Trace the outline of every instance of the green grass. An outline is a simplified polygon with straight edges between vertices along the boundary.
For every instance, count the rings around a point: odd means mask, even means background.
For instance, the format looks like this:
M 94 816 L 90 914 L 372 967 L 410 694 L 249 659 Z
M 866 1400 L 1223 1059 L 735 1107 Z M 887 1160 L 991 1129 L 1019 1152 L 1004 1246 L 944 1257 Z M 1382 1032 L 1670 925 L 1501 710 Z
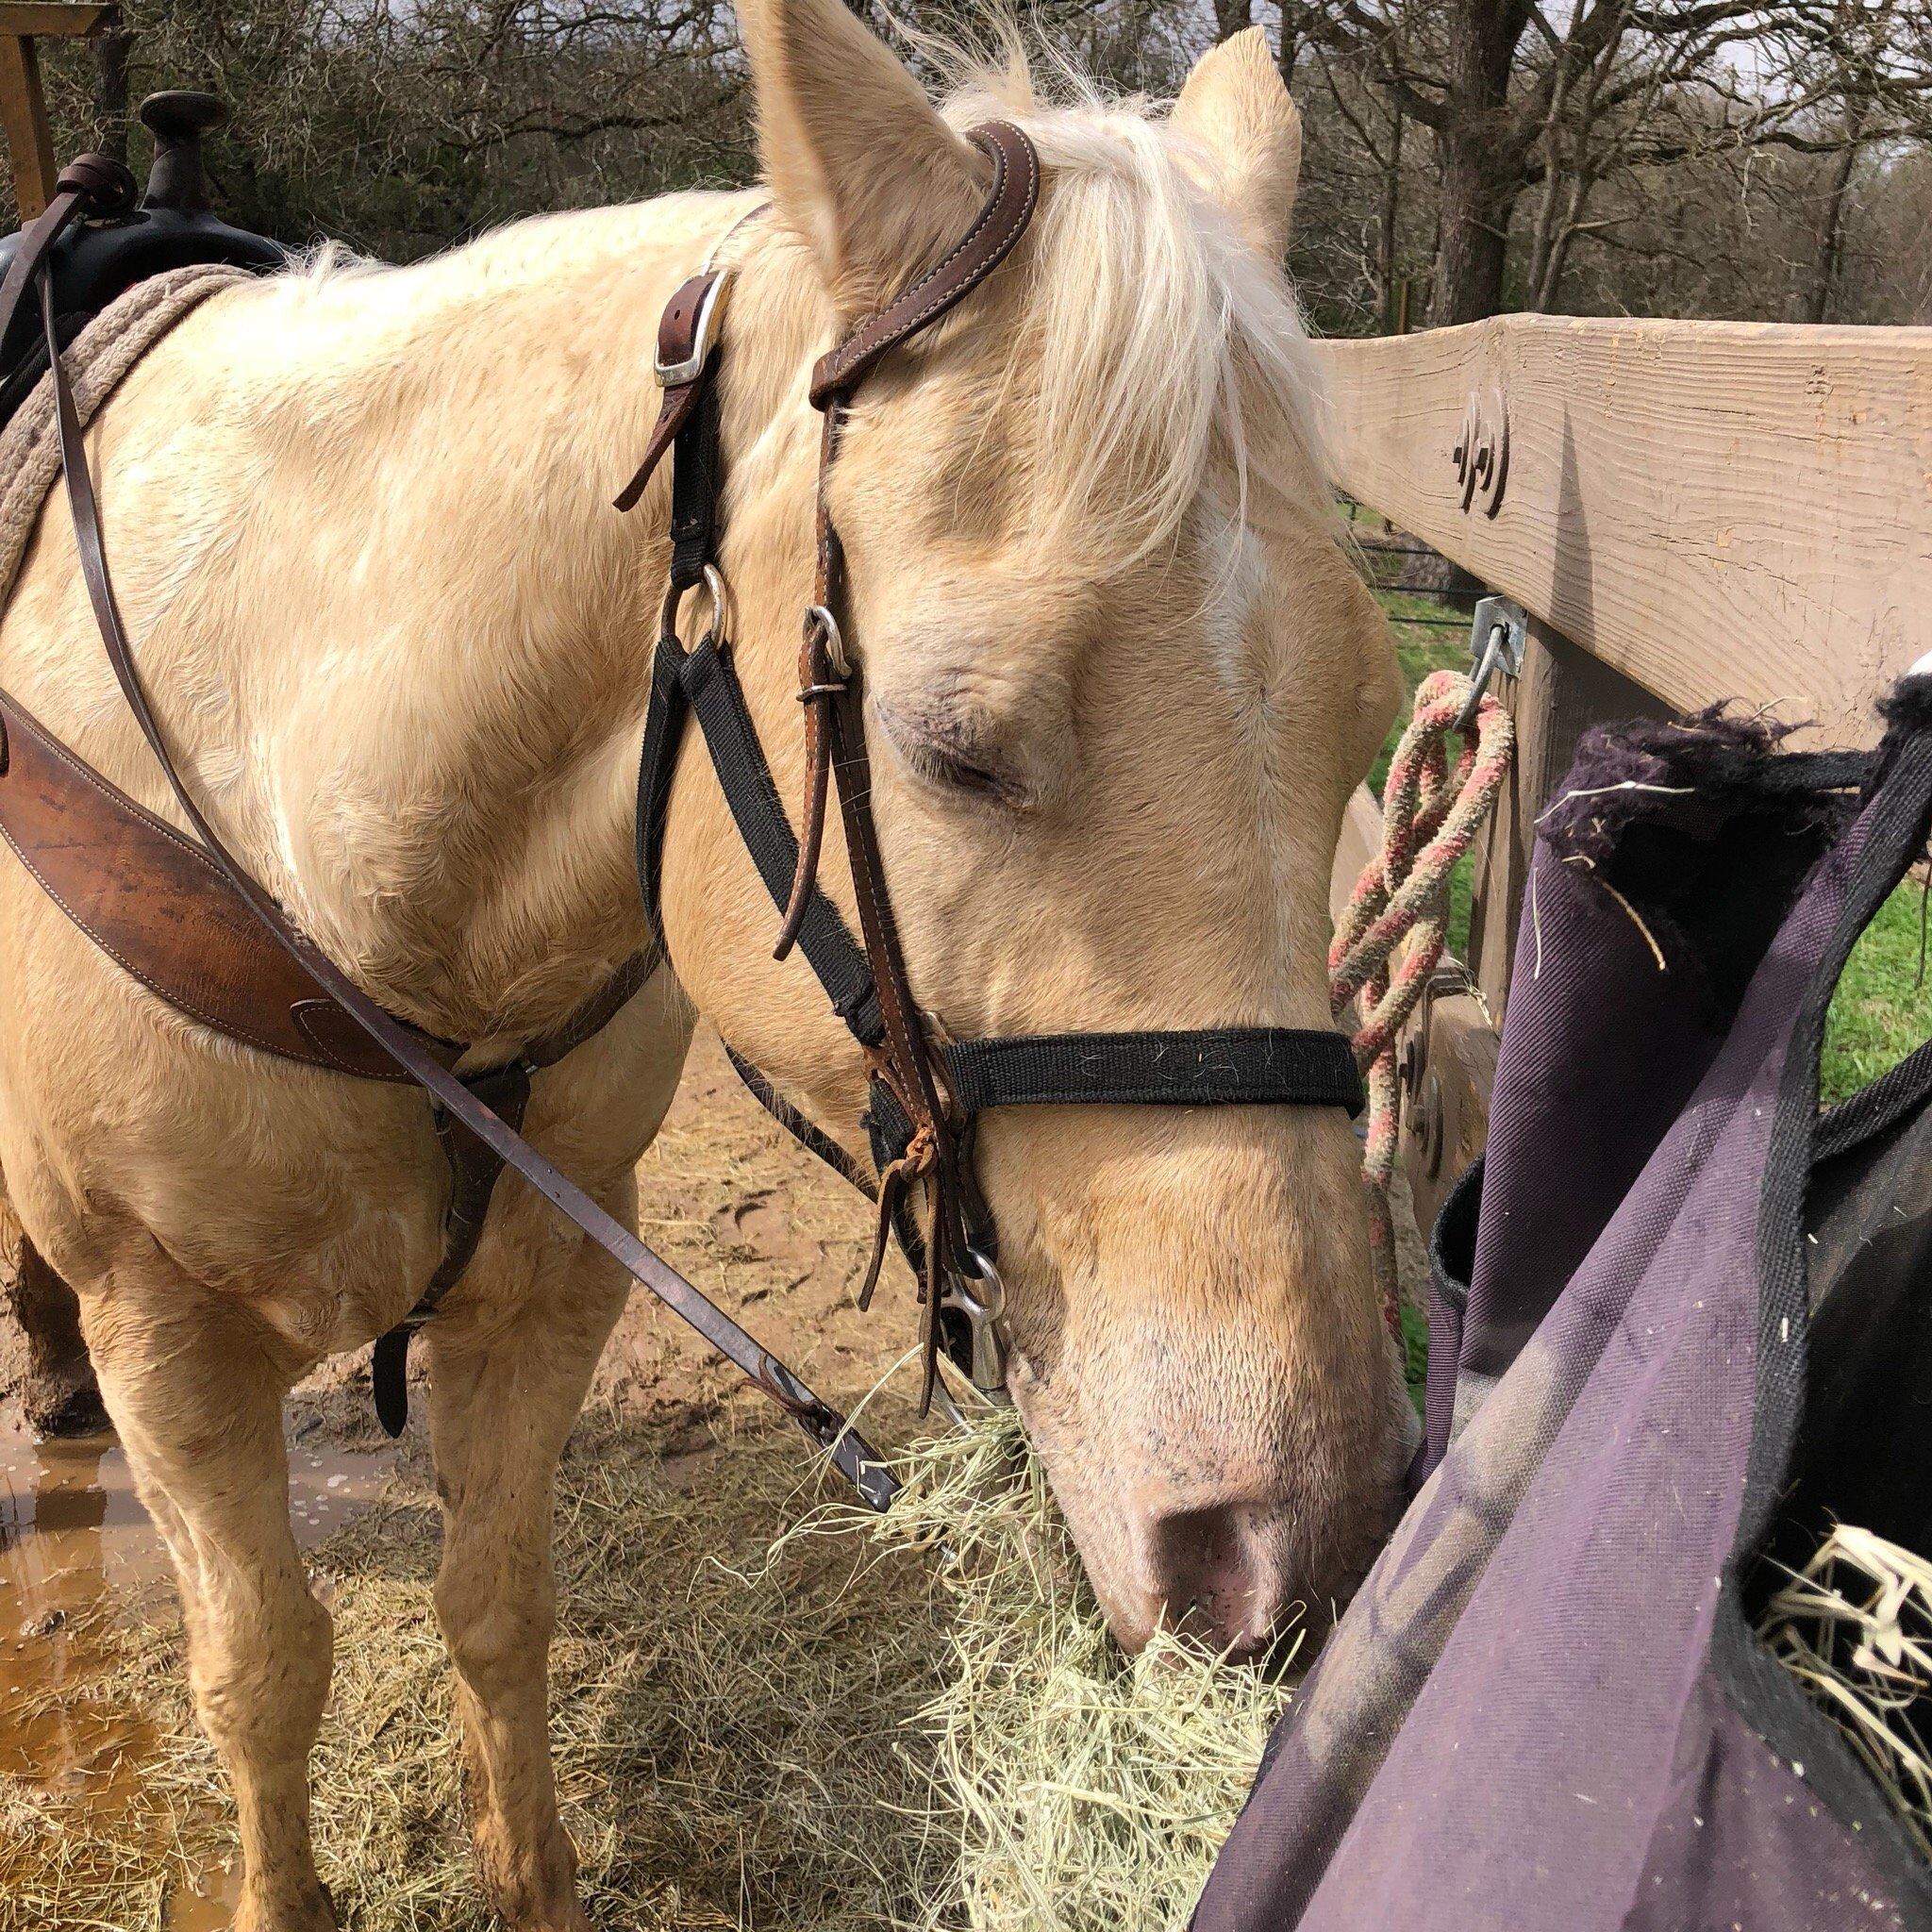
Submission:
M 1429 1340 L 1427 1316 L 1424 1309 L 1405 1302 L 1398 1310 L 1404 1353 L 1404 1373 L 1410 1398 L 1420 1417 L 1426 1418 L 1426 1389 Z
M 1463 628 L 1416 623 L 1416 619 L 1440 617 L 1447 612 L 1449 606 L 1430 596 L 1384 591 L 1377 595 L 1391 622 L 1405 689 L 1403 704 L 1367 779 L 1379 802 L 1395 745 L 1409 720 L 1413 692 L 1426 675 L 1439 669 L 1468 669 L 1468 633 Z M 1421 1308 L 1407 1305 L 1400 1308 L 1407 1384 L 1419 1415 L 1424 1412 L 1428 1348 L 1427 1317 Z M 1457 954 L 1466 953 L 1469 931 L 1473 856 L 1464 858 L 1452 874 L 1448 943 Z
M 1922 936 L 1925 907 L 1925 886 L 1908 878 L 1890 897 L 1857 942 L 1841 976 L 1828 1016 L 1822 1072 L 1822 1096 L 1827 1105 L 1849 1096 L 1932 1037 L 1932 989 L 1923 972 Z
M 1413 692 L 1426 675 L 1438 669 L 1468 670 L 1468 633 L 1465 629 L 1420 625 L 1409 620 L 1445 615 L 1450 607 L 1430 596 L 1383 591 L 1378 598 L 1391 622 L 1397 657 L 1405 686 L 1405 700 L 1367 781 L 1377 799 L 1381 798 L 1391 755 L 1403 729 L 1408 724 Z M 1466 953 L 1470 920 L 1473 856 L 1464 858 L 1452 874 L 1448 944 L 1458 954 Z

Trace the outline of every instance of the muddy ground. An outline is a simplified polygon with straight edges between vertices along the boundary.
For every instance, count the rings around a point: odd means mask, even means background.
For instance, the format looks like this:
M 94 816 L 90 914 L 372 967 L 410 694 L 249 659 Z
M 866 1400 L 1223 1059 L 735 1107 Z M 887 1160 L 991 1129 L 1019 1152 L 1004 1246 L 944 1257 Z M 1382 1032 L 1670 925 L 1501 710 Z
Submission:
M 638 1291 L 608 1345 L 563 1473 L 558 1544 L 561 1598 L 553 1732 L 594 1924 L 660 1928 L 762 1925 L 851 1932 L 904 1922 L 957 1877 L 941 1840 L 879 1827 L 925 1801 L 899 1742 L 944 1681 L 948 1613 L 923 1568 L 863 1572 L 853 1541 L 797 1551 L 774 1571 L 771 1547 L 823 1489 L 796 1435 L 667 1311 Z M 35 1445 L 0 1396 L 0 1932 L 94 1924 L 214 1932 L 233 1907 L 232 1829 L 210 1758 L 187 1716 L 178 1622 L 163 1559 L 111 1440 Z M 374 1423 L 364 1352 L 323 1365 L 289 1403 L 294 1527 L 337 1612 L 337 1678 L 317 1757 L 320 1856 L 357 1932 L 479 1932 L 486 1920 L 470 1870 L 445 1719 L 446 1673 L 426 1604 L 440 1542 L 421 1409 L 399 1448 Z M 672 1115 L 639 1173 L 644 1239 L 833 1398 L 851 1404 L 905 1357 L 915 1337 L 911 1282 L 896 1257 L 870 1316 L 852 1304 L 873 1232 L 870 1208 L 756 1108 L 708 1033 L 699 1037 Z M 867 1433 L 890 1447 L 913 1432 L 909 1372 L 867 1411 Z M 842 1765 L 846 1810 L 828 1806 L 816 1768 L 827 1756 Z M 0 1390 L 21 1372 L 18 1335 L 0 1331 Z
M 740 1924 L 739 1893 L 762 1894 L 758 1924 L 831 1924 L 834 1896 L 867 1926 L 895 1914 L 918 1890 L 908 1870 L 867 1885 L 806 1850 L 786 1767 L 811 1757 L 788 1737 L 793 1722 L 835 1737 L 844 1714 L 811 1698 L 853 1705 L 847 1757 L 880 1744 L 933 1687 L 910 1669 L 904 1697 L 869 1709 L 838 1645 L 809 1651 L 845 1588 L 837 1560 L 805 1559 L 783 1591 L 760 1575 L 767 1550 L 816 1491 L 805 1442 L 676 1319 L 640 1290 L 609 1340 L 566 1465 L 559 1519 L 558 1736 L 566 1787 L 588 1794 L 571 1812 L 600 1924 L 692 1927 Z M 232 1909 L 231 1822 L 186 1713 L 177 1613 L 164 1558 L 111 1438 L 36 1444 L 23 1429 L 12 1389 L 25 1365 L 19 1333 L 0 1317 L 0 1932 L 101 1925 L 214 1932 Z M 340 1746 L 339 1795 L 319 1807 L 319 1840 L 334 1882 L 358 1893 L 348 1922 L 358 1927 L 481 1927 L 440 1708 L 446 1674 L 426 1606 L 440 1541 L 421 1402 L 400 1446 L 375 1424 L 365 1350 L 324 1364 L 289 1401 L 292 1509 L 298 1540 L 337 1604 L 337 1673 L 317 1775 Z M 674 1111 L 640 1171 L 641 1232 L 655 1247 L 833 1398 L 850 1402 L 879 1383 L 913 1336 L 910 1279 L 896 1261 L 869 1317 L 852 1306 L 873 1231 L 869 1206 L 780 1131 L 747 1096 L 708 1032 L 697 1041 Z M 370 1748 L 365 1664 L 379 1657 L 420 1719 Z M 791 1714 L 741 1702 L 782 1654 L 791 1655 Z M 876 1441 L 903 1441 L 912 1429 L 910 1395 L 890 1395 L 867 1418 Z M 624 1551 L 583 1547 L 586 1496 L 623 1526 Z M 663 1780 L 711 1794 L 671 1816 L 638 1800 Z M 774 1629 L 796 1604 L 811 1628 L 786 1653 Z M 611 1760 L 628 1767 L 621 1806 L 601 1780 Z M 887 1614 L 915 1621 L 924 1599 L 914 1589 Z

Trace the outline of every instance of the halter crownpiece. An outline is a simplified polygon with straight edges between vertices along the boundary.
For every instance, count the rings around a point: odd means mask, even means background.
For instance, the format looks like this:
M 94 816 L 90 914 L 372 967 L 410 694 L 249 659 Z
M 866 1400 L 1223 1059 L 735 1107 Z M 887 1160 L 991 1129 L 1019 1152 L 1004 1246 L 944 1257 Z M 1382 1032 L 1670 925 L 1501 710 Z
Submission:
M 674 454 L 669 585 L 657 651 L 639 788 L 637 865 L 652 933 L 664 945 L 659 891 L 665 821 L 685 723 L 695 713 L 734 823 L 782 916 L 775 958 L 799 946 L 868 1060 L 872 1096 L 865 1115 L 877 1185 L 735 1051 L 730 1057 L 757 1098 L 805 1144 L 878 1201 L 878 1232 L 859 1302 L 869 1302 L 889 1232 L 896 1235 L 921 1280 L 925 1366 L 922 1408 L 930 1405 L 941 1346 L 982 1391 L 1004 1389 L 1005 1355 L 996 1224 L 978 1189 L 971 1154 L 975 1121 L 989 1108 L 1037 1105 L 1295 1105 L 1361 1109 L 1360 1077 L 1349 1041 L 1338 1032 L 1257 1026 L 991 1039 L 937 1044 L 911 991 L 873 817 L 860 668 L 850 649 L 844 556 L 826 494 L 851 393 L 889 355 L 954 309 L 1004 262 L 1027 231 L 1041 186 L 1038 152 L 1023 129 L 995 121 L 968 133 L 993 168 L 987 201 L 969 230 L 937 265 L 885 308 L 860 321 L 814 365 L 808 398 L 824 414 L 817 488 L 816 572 L 803 624 L 799 682 L 808 774 L 798 833 L 786 817 L 732 663 L 722 589 L 713 589 L 713 624 L 689 650 L 677 636 L 676 616 L 685 590 L 718 579 L 723 471 L 716 377 L 729 269 L 708 267 L 675 291 L 661 319 L 656 362 L 664 394 L 641 468 L 617 503 L 631 508 L 667 452 Z M 861 933 L 857 942 L 816 877 L 834 773 Z M 915 1189 L 925 1193 L 924 1231 L 910 1211 Z

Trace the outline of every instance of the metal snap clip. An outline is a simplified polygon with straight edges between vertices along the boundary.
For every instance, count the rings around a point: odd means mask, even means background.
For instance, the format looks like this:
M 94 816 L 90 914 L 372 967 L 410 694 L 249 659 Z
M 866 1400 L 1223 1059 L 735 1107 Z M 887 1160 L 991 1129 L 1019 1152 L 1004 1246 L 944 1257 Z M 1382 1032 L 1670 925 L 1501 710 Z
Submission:
M 968 1286 L 969 1277 L 962 1268 L 948 1268 L 943 1305 L 962 1314 L 968 1323 L 971 1341 L 968 1374 L 975 1389 L 988 1395 L 1003 1394 L 1006 1382 L 1006 1350 L 996 1326 L 1007 1304 L 1004 1281 L 990 1257 L 971 1245 L 967 1250 L 976 1288 Z
M 1474 721 L 1490 683 L 1499 670 L 1512 677 L 1521 675 L 1526 634 L 1527 615 L 1511 601 L 1499 595 L 1488 595 L 1477 602 L 1473 612 L 1471 648 L 1471 695 L 1450 727 L 1458 734 L 1466 733 Z

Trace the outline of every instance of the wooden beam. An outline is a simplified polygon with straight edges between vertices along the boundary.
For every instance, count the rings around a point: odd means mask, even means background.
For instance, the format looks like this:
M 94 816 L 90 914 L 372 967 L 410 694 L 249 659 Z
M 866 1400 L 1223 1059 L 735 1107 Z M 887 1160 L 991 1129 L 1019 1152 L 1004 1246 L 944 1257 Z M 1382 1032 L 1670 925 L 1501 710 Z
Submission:
M 62 4 L 62 0 L 19 0 L 19 4 L 0 4 L 0 35 L 19 37 L 88 37 L 115 24 L 119 8 L 112 4 Z
M 1868 328 L 1515 316 L 1407 337 L 1321 343 L 1331 468 L 1338 483 L 1675 709 L 1731 696 L 1820 726 L 1815 741 L 1867 743 L 1876 736 L 1871 699 L 1932 643 L 1932 328 Z
M 42 212 L 54 196 L 58 176 L 35 42 L 40 37 L 72 38 L 91 35 L 115 24 L 118 8 L 112 5 L 55 4 L 55 0 L 34 0 L 34 4 L 0 4 L 0 129 L 5 135 L 10 158 L 20 219 L 24 225 Z
M 1512 714 L 1516 729 L 1516 754 L 1496 808 L 1474 850 L 1469 961 L 1492 1022 L 1500 1027 L 1507 1004 L 1515 944 L 1539 815 L 1574 759 L 1577 740 L 1595 722 L 1667 716 L 1672 708 L 1534 618 L 1530 620 L 1520 677 L 1499 681 L 1499 692 Z
M 0 36 L 0 130 L 5 133 L 11 163 L 19 216 L 23 225 L 40 214 L 53 198 L 58 174 L 54 159 L 35 43 L 31 39 Z
M 1461 985 L 1458 974 L 1457 983 L 1425 997 L 1403 1059 L 1401 1160 L 1409 1187 L 1415 1226 L 1426 1244 L 1441 1207 L 1454 1186 L 1486 1145 L 1490 1108 L 1499 1054 L 1499 1037 L 1482 1002 Z
M 1365 785 L 1357 787 L 1346 808 L 1332 866 L 1329 897 L 1331 920 L 1339 921 L 1355 886 L 1370 858 L 1382 847 L 1382 822 L 1379 808 L 1374 796 Z

